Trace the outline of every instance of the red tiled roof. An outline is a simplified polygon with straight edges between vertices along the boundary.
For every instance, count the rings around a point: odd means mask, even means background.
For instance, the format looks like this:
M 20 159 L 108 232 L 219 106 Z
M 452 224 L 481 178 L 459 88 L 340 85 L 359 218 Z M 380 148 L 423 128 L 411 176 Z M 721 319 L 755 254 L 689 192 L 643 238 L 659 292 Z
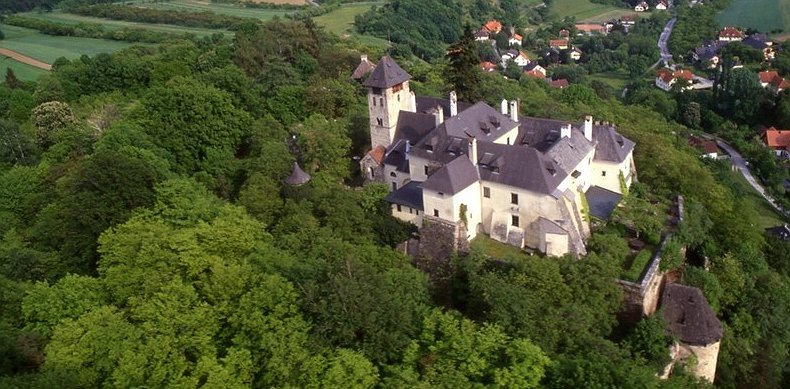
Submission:
M 705 154 L 718 153 L 719 150 L 717 145 L 714 141 L 692 136 L 688 140 L 688 144 L 693 147 L 701 148 Z
M 555 47 L 568 46 L 569 44 L 569 40 L 567 39 L 555 39 L 549 41 L 549 46 L 551 47 Z
M 686 70 L 680 70 L 673 72 L 672 75 L 675 78 L 680 78 L 684 79 L 688 81 L 692 81 L 693 79 L 693 75 L 690 71 Z
M 487 62 L 482 62 L 480 65 L 482 69 L 483 70 L 487 72 L 492 72 L 496 70 L 497 65 L 493 63 L 486 61 Z
M 725 27 L 721 30 L 720 30 L 718 35 L 719 37 L 734 38 L 741 38 L 744 36 L 743 35 L 737 28 L 733 27 Z
M 764 83 L 771 83 L 775 78 L 779 76 L 777 71 L 763 71 L 758 73 L 761 82 Z
M 523 74 L 526 76 L 538 78 L 544 78 L 545 76 L 542 72 L 535 70 L 531 70 L 529 71 L 525 71 Z
M 562 37 L 568 37 L 570 33 L 567 29 L 561 29 L 559 32 L 559 36 Z
M 633 22 L 635 21 L 635 16 L 633 15 L 624 15 L 620 17 L 620 21 Z
M 672 81 L 673 77 L 672 72 L 668 69 L 664 68 L 657 71 L 657 77 L 659 78 L 666 83 L 668 83 Z
M 486 29 L 491 32 L 495 32 L 496 33 L 500 32 L 502 28 L 502 24 L 499 21 L 495 20 L 489 20 L 482 26 Z
M 678 70 L 674 72 L 666 68 L 664 68 L 657 71 L 657 77 L 664 81 L 666 83 L 670 83 L 674 79 L 684 79 L 688 81 L 693 81 L 693 75 L 690 71 L 686 70 Z
M 569 86 L 569 82 L 565 79 L 560 79 L 556 80 L 552 80 L 549 85 L 554 88 L 563 89 L 568 86 Z
M 577 30 L 585 32 L 592 32 L 605 31 L 605 27 L 603 25 L 597 24 L 576 24 L 575 26 Z
M 763 136 L 764 140 L 767 146 L 773 148 L 785 148 L 790 146 L 790 130 L 778 130 L 772 127 L 764 131 Z
M 369 151 L 368 154 L 369 155 L 379 164 L 381 164 L 383 160 L 386 150 L 382 145 L 378 145 L 377 147 Z
M 510 37 L 513 39 L 517 39 L 515 40 L 522 41 L 523 39 L 524 38 L 520 35 L 516 33 L 515 33 Z

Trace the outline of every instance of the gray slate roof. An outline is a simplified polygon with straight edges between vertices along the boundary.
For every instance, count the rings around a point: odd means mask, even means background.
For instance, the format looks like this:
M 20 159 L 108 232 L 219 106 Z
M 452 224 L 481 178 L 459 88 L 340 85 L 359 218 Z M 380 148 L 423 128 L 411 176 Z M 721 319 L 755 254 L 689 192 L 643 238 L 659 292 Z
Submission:
M 622 197 L 622 195 L 598 186 L 591 186 L 585 194 L 589 207 L 589 214 L 601 220 L 608 220 L 617 205 Z
M 393 59 L 388 56 L 383 56 L 378 64 L 370 75 L 366 80 L 363 85 L 367 87 L 380 88 L 385 89 L 404 82 L 410 80 L 411 76 L 398 65 Z
M 407 145 L 405 140 L 401 141 L 398 141 L 386 152 L 384 160 L 384 164 L 394 166 L 396 170 L 402 172 L 409 173 L 409 165 L 407 155 Z
M 668 323 L 668 332 L 677 337 L 683 343 L 694 345 L 707 345 L 719 341 L 723 336 L 723 328 L 701 291 L 697 288 L 673 283 L 667 283 L 664 288 L 661 305 L 663 314 Z
M 292 186 L 298 186 L 307 183 L 311 179 L 310 175 L 303 171 L 297 162 L 293 162 L 292 172 L 290 176 L 284 180 L 285 183 Z
M 480 180 L 478 171 L 467 156 L 462 156 L 455 159 L 432 174 L 423 184 L 423 188 L 452 195 L 457 193 Z
M 394 141 L 403 140 L 407 140 L 411 142 L 411 144 L 415 144 L 433 129 L 435 128 L 436 119 L 432 114 L 404 111 L 400 111 L 398 119 L 396 131 L 394 137 Z
M 556 223 L 548 219 L 543 217 L 539 217 L 539 227 L 541 232 L 551 234 L 564 235 L 568 235 L 568 232 Z
M 531 146 L 542 152 L 546 151 L 560 139 L 561 126 L 569 122 L 557 120 L 528 117 L 520 118 L 519 134 L 515 144 Z
M 595 160 L 607 161 L 611 162 L 620 163 L 624 161 L 630 152 L 634 149 L 635 143 L 619 134 L 613 127 L 602 125 L 594 125 L 592 133 L 593 137 L 593 141 L 597 143 L 596 147 Z
M 441 106 L 445 118 L 450 117 L 450 100 L 445 98 L 439 98 L 416 96 L 416 111 L 422 113 L 427 113 L 431 110 Z M 458 113 L 460 113 L 472 106 L 472 104 L 459 101 L 457 103 Z
M 479 173 L 482 180 L 498 183 L 528 190 L 539 193 L 553 195 L 557 187 L 568 174 L 552 161 L 534 148 L 478 142 Z
M 593 150 L 594 144 L 585 138 L 582 130 L 572 128 L 570 137 L 561 138 L 557 141 L 547 150 L 546 154 L 563 169 L 566 173 L 571 174 L 576 166 Z
M 421 182 L 411 181 L 397 190 L 389 193 L 384 199 L 385 201 L 410 207 L 414 209 L 424 210 Z
M 471 135 L 480 141 L 492 141 L 511 129 L 516 128 L 519 123 L 512 121 L 510 117 L 502 114 L 498 111 L 484 102 L 479 102 L 452 117 L 445 117 L 445 121 L 441 126 L 445 127 L 446 134 L 450 136 L 461 137 L 465 138 Z
M 368 73 L 375 69 L 376 64 L 366 59 L 365 60 L 361 60 L 359 64 L 353 72 L 351 78 L 355 80 L 359 80 Z

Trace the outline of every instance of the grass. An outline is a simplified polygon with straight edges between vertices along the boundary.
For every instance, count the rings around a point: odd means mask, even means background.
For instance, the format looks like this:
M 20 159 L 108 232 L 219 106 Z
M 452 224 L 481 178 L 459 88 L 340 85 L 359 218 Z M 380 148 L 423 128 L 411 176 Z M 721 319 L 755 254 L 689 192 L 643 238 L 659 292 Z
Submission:
M 644 248 L 635 255 L 625 259 L 622 264 L 622 271 L 620 275 L 621 279 L 633 282 L 638 282 L 640 279 L 642 274 L 649 263 L 653 255 L 653 248 Z
M 786 0 L 735 0 L 730 6 L 718 15 L 716 19 L 720 26 L 736 26 L 745 28 L 750 27 L 767 33 L 773 30 L 783 30 L 786 34 L 790 28 L 790 3 Z
M 231 33 L 224 30 L 219 30 L 199 28 L 195 28 L 180 26 L 161 24 L 140 23 L 106 19 L 76 15 L 55 11 L 56 12 L 42 13 L 36 12 L 20 13 L 21 16 L 46 20 L 66 24 L 91 23 L 102 24 L 106 30 L 112 30 L 127 27 L 135 27 L 148 29 L 154 31 L 180 34 L 183 33 L 191 33 L 200 36 L 208 36 L 218 32 Z
M 745 200 L 751 203 L 756 212 L 756 228 L 759 228 L 761 231 L 769 227 L 773 227 L 787 222 L 785 218 L 781 215 L 757 192 L 754 189 L 741 174 L 736 172 L 735 174 L 735 182 L 739 184 Z
M 314 22 L 325 29 L 326 31 L 334 33 L 342 37 L 354 36 L 363 44 L 379 47 L 386 47 L 388 42 L 384 39 L 367 35 L 362 35 L 355 32 L 353 28 L 354 19 L 358 15 L 368 11 L 375 5 L 382 5 L 384 2 L 361 2 L 359 3 L 350 3 L 342 5 L 339 9 L 317 17 L 313 18 Z
M 560 18 L 569 17 L 575 17 L 578 21 L 605 20 L 616 16 L 609 16 L 603 17 L 600 15 L 613 15 L 632 14 L 634 10 L 593 3 L 588 0 L 555 0 L 551 6 L 551 14 Z
M 525 253 L 520 249 L 514 246 L 499 242 L 481 233 L 476 236 L 470 243 L 471 248 L 482 251 L 482 252 L 491 257 L 499 259 L 503 259 L 515 257 L 524 257 Z
M 64 57 L 72 59 L 84 55 L 93 55 L 105 52 L 113 52 L 133 45 L 129 43 L 98 39 L 73 37 L 51 36 L 42 34 L 35 30 L 5 25 L 0 25 L 1 30 L 6 34 L 6 39 L 0 41 L 0 47 L 6 48 L 47 63 L 53 63 L 57 58 Z
M 19 80 L 26 81 L 35 81 L 41 76 L 48 73 L 48 71 L 25 64 L 16 61 L 5 57 L 0 56 L 0 76 L 4 77 L 8 68 L 12 69 L 15 75 Z
M 192 0 L 173 0 L 166 2 L 158 2 L 154 3 L 148 2 L 134 2 L 135 6 L 154 9 L 200 12 L 210 11 L 214 13 L 239 17 L 254 18 L 262 20 L 272 19 L 276 16 L 282 17 L 285 15 L 294 11 L 245 7 L 238 4 L 218 3 L 211 3 Z
M 622 91 L 630 81 L 628 74 L 624 71 L 612 71 L 606 72 L 592 74 L 587 77 L 592 80 L 597 80 L 602 82 L 611 87 L 617 91 Z

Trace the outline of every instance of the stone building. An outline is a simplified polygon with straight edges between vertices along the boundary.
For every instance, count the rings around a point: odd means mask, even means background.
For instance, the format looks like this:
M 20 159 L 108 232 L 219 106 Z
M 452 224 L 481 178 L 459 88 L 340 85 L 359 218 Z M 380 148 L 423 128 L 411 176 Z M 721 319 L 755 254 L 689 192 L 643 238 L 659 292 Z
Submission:
M 587 203 L 596 199 L 582 199 L 590 188 L 595 187 L 618 194 L 633 181 L 635 174 L 632 155 L 635 144 L 621 135 L 611 125 L 594 123 L 592 117 L 586 116 L 581 123 L 519 116 L 518 101 L 502 100 L 499 111 L 484 102 L 471 103 L 459 102 L 455 93 L 451 92 L 448 99 L 418 97 L 408 88 L 411 76 L 385 55 L 363 84 L 367 87 L 370 121 L 371 149 L 360 162 L 367 179 L 386 183 L 392 192 L 386 197 L 396 217 L 420 225 L 424 218 L 464 224 L 468 240 L 480 233 L 488 234 L 494 239 L 520 247 L 529 246 L 551 255 L 585 254 L 584 240 L 589 236 L 589 217 L 586 212 Z
M 689 365 L 691 373 L 712 383 L 714 382 L 720 343 L 723 336 L 723 328 L 701 291 L 697 288 L 672 283 L 665 285 L 661 303 L 663 316 L 668 322 L 667 332 L 677 339 L 671 348 L 672 361 L 665 371 L 664 377 L 668 376 L 673 366 L 678 362 L 683 361 L 688 362 L 693 355 L 696 362 Z

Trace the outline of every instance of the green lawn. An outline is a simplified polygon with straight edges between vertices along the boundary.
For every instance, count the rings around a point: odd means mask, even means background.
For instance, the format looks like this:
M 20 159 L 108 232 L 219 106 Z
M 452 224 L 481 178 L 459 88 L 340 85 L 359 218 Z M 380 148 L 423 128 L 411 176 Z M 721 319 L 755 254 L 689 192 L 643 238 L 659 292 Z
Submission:
M 594 80 L 598 80 L 602 82 L 611 87 L 617 91 L 622 91 L 629 82 L 629 78 L 625 71 L 611 71 L 609 72 L 597 73 L 589 75 L 589 79 Z
M 760 232 L 766 228 L 776 226 L 787 222 L 783 216 L 776 212 L 774 208 L 758 193 L 749 184 L 741 174 L 736 172 L 734 173 L 736 177 L 735 181 L 741 185 L 746 200 L 752 203 L 757 213 L 757 224 L 755 227 L 760 229 Z
M 588 0 L 555 0 L 551 6 L 551 14 L 561 18 L 574 16 L 578 21 L 597 20 L 600 18 L 600 20 L 608 19 L 615 16 L 601 18 L 602 15 L 615 15 L 630 14 L 634 12 L 625 8 L 611 6 L 593 3 Z
M 767 33 L 773 30 L 783 30 L 786 34 L 790 29 L 790 2 L 786 0 L 735 0 L 728 8 L 718 15 L 716 19 L 720 26 L 736 26 L 744 28 L 751 27 Z
M 191 0 L 171 0 L 173 1 L 152 3 L 148 2 L 134 2 L 136 6 L 155 9 L 175 10 L 197 12 L 211 11 L 217 14 L 221 14 L 239 17 L 255 18 L 263 20 L 267 20 L 277 16 L 283 17 L 285 15 L 295 11 L 255 8 L 248 8 L 237 4 L 219 3 L 210 3 Z
M 515 257 L 523 257 L 526 255 L 523 251 L 516 247 L 496 241 L 483 234 L 478 234 L 470 243 L 472 249 L 480 250 L 481 251 L 492 258 L 503 259 Z
M 4 77 L 8 68 L 11 68 L 17 78 L 23 81 L 35 81 L 41 76 L 48 73 L 48 71 L 18 62 L 7 57 L 0 56 L 0 76 Z
M 329 13 L 313 18 L 316 24 L 326 29 L 326 31 L 334 33 L 342 37 L 349 36 L 353 36 L 357 38 L 364 44 L 381 47 L 386 47 L 387 40 L 367 35 L 356 34 L 353 29 L 354 20 L 356 16 L 365 12 L 375 5 L 382 5 L 384 2 L 362 2 L 360 3 L 353 3 L 345 4 L 338 9 Z
M 56 12 L 43 13 L 35 12 L 21 13 L 20 15 L 25 17 L 36 18 L 65 24 L 90 23 L 102 24 L 108 30 L 112 30 L 127 27 L 136 27 L 143 28 L 155 31 L 180 34 L 181 33 L 191 33 L 200 36 L 207 36 L 219 32 L 232 33 L 222 30 L 204 29 L 162 24 L 156 24 L 140 23 L 98 18 L 76 15 L 55 11 Z
M 5 25 L 0 25 L 1 30 L 6 34 L 6 39 L 0 41 L 0 47 L 7 48 L 41 61 L 51 63 L 61 57 L 76 58 L 84 54 L 93 55 L 104 52 L 113 52 L 133 45 L 129 43 L 98 39 L 72 37 L 52 36 L 42 34 L 35 30 Z

